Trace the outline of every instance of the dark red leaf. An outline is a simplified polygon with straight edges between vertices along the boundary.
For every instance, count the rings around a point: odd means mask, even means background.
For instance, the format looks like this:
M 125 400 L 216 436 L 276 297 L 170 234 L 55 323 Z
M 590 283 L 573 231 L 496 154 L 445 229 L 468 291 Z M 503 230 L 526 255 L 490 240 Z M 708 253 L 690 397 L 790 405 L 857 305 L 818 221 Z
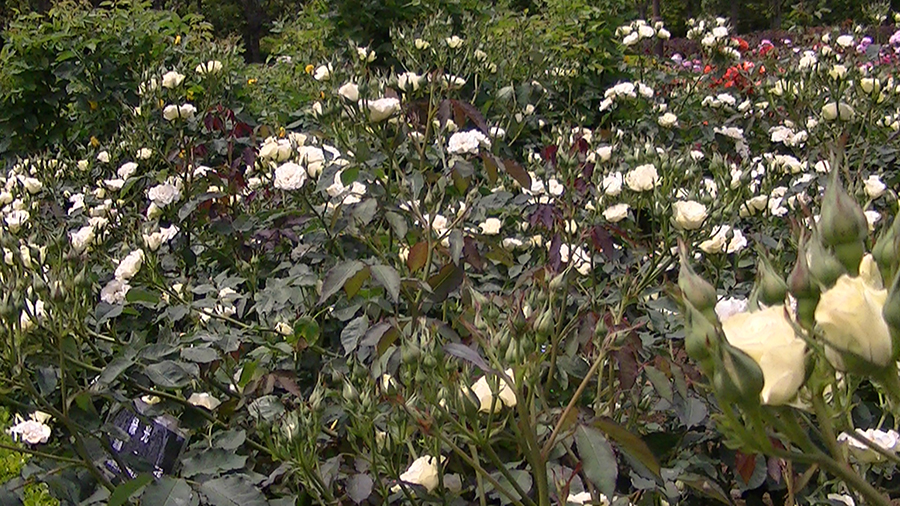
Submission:
M 486 135 L 490 135 L 489 128 L 483 116 L 479 110 L 471 104 L 469 103 L 457 100 L 450 100 L 456 120 L 457 126 L 462 127 L 465 119 L 471 120 L 473 124 Z
M 749 483 L 756 466 L 756 454 L 746 454 L 738 450 L 735 455 L 735 463 L 736 471 L 741 477 L 745 483 Z
M 475 241 L 470 237 L 465 237 L 464 239 L 463 254 L 466 261 L 468 263 L 477 271 L 482 271 L 484 267 L 483 261 L 478 251 Z
M 561 265 L 561 256 L 560 251 L 562 243 L 560 235 L 556 234 L 553 238 L 549 250 L 549 260 L 551 268 L 555 271 L 558 271 Z
M 557 158 L 558 146 L 554 145 L 548 145 L 543 148 L 541 152 L 541 156 L 543 160 L 550 163 L 552 167 L 556 168 L 557 162 Z
M 507 173 L 512 177 L 525 189 L 530 190 L 532 185 L 531 177 L 523 167 L 515 161 L 510 159 L 503 160 L 503 165 Z

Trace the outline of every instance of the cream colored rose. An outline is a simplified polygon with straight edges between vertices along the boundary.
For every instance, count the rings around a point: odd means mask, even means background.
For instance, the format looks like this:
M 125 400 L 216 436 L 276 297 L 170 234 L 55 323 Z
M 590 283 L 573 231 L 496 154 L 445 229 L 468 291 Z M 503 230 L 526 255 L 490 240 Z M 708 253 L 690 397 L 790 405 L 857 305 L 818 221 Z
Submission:
M 498 235 L 502 225 L 501 221 L 497 218 L 493 218 L 488 218 L 483 222 L 479 224 L 482 234 L 487 235 Z
M 380 122 L 385 120 L 400 111 L 400 103 L 398 99 L 394 98 L 383 98 L 369 101 L 362 105 L 366 105 L 369 112 L 369 117 L 372 122 Z
M 187 402 L 192 405 L 198 407 L 202 407 L 212 411 L 216 409 L 221 403 L 218 399 L 208 393 L 198 393 L 194 392 L 188 399 Z
M 615 223 L 624 219 L 628 216 L 629 205 L 626 203 L 620 203 L 609 207 L 603 211 L 603 215 L 606 220 L 612 223 Z
M 351 82 L 347 82 L 338 89 L 339 95 L 349 101 L 353 102 L 357 102 L 359 99 L 359 88 L 356 84 Z
M 433 491 L 439 484 L 438 472 L 439 472 L 437 458 L 429 456 L 422 456 L 415 460 L 404 473 L 400 474 L 400 480 L 406 483 L 423 486 L 429 492 Z M 394 489 L 400 489 L 397 485 Z
M 786 317 L 784 307 L 776 306 L 760 311 L 734 314 L 721 324 L 728 342 L 750 356 L 761 368 L 764 378 L 764 385 L 760 395 L 762 403 L 768 405 L 782 405 L 790 402 L 804 382 L 805 376 L 804 358 L 806 349 L 804 341 L 796 335 L 792 326 Z
M 651 164 L 645 164 L 637 167 L 626 174 L 624 179 L 626 184 L 631 190 L 639 192 L 650 190 L 659 185 L 660 181 L 656 167 Z
M 854 112 L 853 108 L 847 104 L 843 102 L 838 103 L 834 102 L 828 102 L 822 109 L 822 115 L 826 120 L 831 121 L 838 119 L 843 121 L 847 121 L 853 118 Z
M 815 311 L 815 319 L 829 349 L 841 353 L 850 353 L 878 367 L 888 366 L 893 360 L 893 347 L 889 329 L 882 315 L 882 309 L 887 298 L 887 289 L 877 289 L 862 277 L 851 277 L 845 274 L 840 277 L 832 288 L 822 294 Z M 843 360 L 835 360 L 832 354 L 828 358 L 837 369 L 844 369 Z
M 673 204 L 673 217 L 676 227 L 687 230 L 694 230 L 700 228 L 708 213 L 706 206 L 698 202 L 689 200 L 687 201 L 678 201 Z
M 185 76 L 175 71 L 170 71 L 163 75 L 162 80 L 162 86 L 166 88 L 174 88 L 180 85 L 184 80 Z
M 514 392 L 502 378 L 498 379 L 499 389 L 497 402 L 493 401 L 494 394 L 488 382 L 487 375 L 481 377 L 472 387 L 472 390 L 479 399 L 480 406 L 479 411 L 484 412 L 490 412 L 493 404 L 495 412 L 499 411 L 503 406 L 510 407 L 516 407 L 517 400 Z M 506 369 L 505 374 L 512 378 L 514 374 L 512 369 Z

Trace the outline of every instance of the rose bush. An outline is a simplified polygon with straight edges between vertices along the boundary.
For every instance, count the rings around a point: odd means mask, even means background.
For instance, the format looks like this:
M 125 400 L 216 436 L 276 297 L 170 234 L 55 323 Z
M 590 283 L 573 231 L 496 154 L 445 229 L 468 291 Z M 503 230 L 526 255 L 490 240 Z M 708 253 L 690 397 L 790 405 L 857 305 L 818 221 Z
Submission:
M 886 287 L 881 317 L 890 330 L 896 246 L 886 231 L 892 211 L 895 140 L 891 48 L 871 53 L 819 41 L 796 52 L 784 40 L 752 47 L 730 37 L 726 21 L 708 20 L 695 31 L 706 55 L 670 60 L 630 54 L 619 79 L 595 66 L 605 43 L 627 53 L 667 38 L 665 27 L 638 21 L 615 37 L 595 7 L 580 6 L 599 35 L 581 49 L 542 44 L 539 19 L 524 16 L 469 23 L 463 33 L 442 15 L 395 28 L 391 52 L 352 43 L 332 54 L 288 46 L 267 67 L 243 67 L 226 48 L 176 51 L 171 59 L 143 67 L 130 99 L 119 110 L 119 133 L 82 136 L 55 154 L 23 152 L 6 166 L 0 183 L 2 319 L 1 403 L 24 417 L 37 410 L 53 414 L 51 437 L 38 446 L 27 475 L 50 482 L 66 502 L 91 504 L 129 495 L 143 503 L 171 500 L 209 504 L 384 503 L 633 503 L 721 501 L 770 481 L 797 485 L 796 500 L 814 503 L 847 485 L 875 505 L 880 497 L 834 435 L 892 419 L 886 367 L 836 371 L 826 356 L 842 345 L 841 361 L 868 347 L 858 320 L 829 341 L 829 318 L 852 320 L 840 300 L 856 303 L 877 323 L 876 270 Z M 191 437 L 171 468 L 154 468 L 120 447 L 130 440 L 114 420 L 131 413 Z M 683 264 L 694 263 L 724 291 L 696 280 L 675 289 L 677 241 L 685 242 Z M 841 121 L 827 121 L 822 108 L 839 96 L 855 113 Z M 784 251 L 754 280 L 753 261 L 767 252 Z M 834 290 L 842 275 L 868 283 L 863 291 Z M 840 170 L 850 191 L 838 194 L 825 180 Z M 717 313 L 720 295 L 747 301 Z M 869 222 L 883 239 L 867 242 Z M 843 75 L 830 76 L 839 54 Z M 875 261 L 859 267 L 867 248 Z M 687 323 L 676 313 L 683 301 Z

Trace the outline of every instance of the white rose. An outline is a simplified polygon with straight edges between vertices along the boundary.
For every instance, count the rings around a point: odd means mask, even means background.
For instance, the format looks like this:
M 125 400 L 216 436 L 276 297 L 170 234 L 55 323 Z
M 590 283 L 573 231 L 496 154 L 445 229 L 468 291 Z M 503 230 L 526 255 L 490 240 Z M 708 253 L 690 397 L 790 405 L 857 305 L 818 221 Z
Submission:
M 163 235 L 158 231 L 151 234 L 142 234 L 143 241 L 145 245 L 151 251 L 155 251 L 159 248 L 163 241 Z
M 108 163 L 110 159 L 110 155 L 109 155 L 108 151 L 104 150 L 104 151 L 99 152 L 96 158 L 99 161 L 103 163 Z
M 116 279 L 112 279 L 101 289 L 100 296 L 101 301 L 114 305 L 123 303 L 125 301 L 125 297 L 130 288 L 127 282 Z
M 821 295 L 815 311 L 815 319 L 826 343 L 826 355 L 837 369 L 844 370 L 844 362 L 842 354 L 850 354 L 878 367 L 884 367 L 893 362 L 893 345 L 889 329 L 882 315 L 882 309 L 887 298 L 887 290 L 875 288 L 862 277 L 851 277 L 845 274 L 837 280 L 834 286 Z
M 689 200 L 687 201 L 678 201 L 673 204 L 673 217 L 676 227 L 687 230 L 694 230 L 700 228 L 708 213 L 705 205 L 695 201 Z
M 795 334 L 792 324 L 786 317 L 784 306 L 776 306 L 759 311 L 736 314 L 722 322 L 722 328 L 728 342 L 748 355 L 759 365 L 764 377 L 764 385 L 760 394 L 761 402 L 766 405 L 782 405 L 792 401 L 805 379 L 805 342 Z
M 848 70 L 846 66 L 837 64 L 832 67 L 829 71 L 829 76 L 833 79 L 840 79 L 844 78 L 847 74 Z
M 140 160 L 145 160 L 151 158 L 152 154 L 152 150 L 149 148 L 140 148 L 136 153 L 136 158 Z
M 356 47 L 357 53 L 360 60 L 366 62 L 372 62 L 376 57 L 376 53 L 368 48 L 366 47 Z
M 273 137 L 268 137 L 259 151 L 259 158 L 266 160 L 271 160 L 277 162 L 287 161 L 293 153 L 293 148 L 290 141 L 287 139 L 276 139 Z
M 842 103 L 828 102 L 822 109 L 822 114 L 825 120 L 831 121 L 838 119 L 845 121 L 852 119 L 854 111 L 848 104 L 841 102 Z
M 382 98 L 376 100 L 368 101 L 360 104 L 361 107 L 366 106 L 369 112 L 369 119 L 373 122 L 382 122 L 401 110 L 399 99 L 395 98 Z
M 658 124 L 665 128 L 669 128 L 677 125 L 678 123 L 677 116 L 671 112 L 667 112 L 658 118 Z
M 842 35 L 836 38 L 836 43 L 840 46 L 846 48 L 852 46 L 854 42 L 853 36 L 849 35 Z
M 321 65 L 315 69 L 313 76 L 315 80 L 320 81 L 326 81 L 330 79 L 332 70 L 330 65 Z
M 875 93 L 879 92 L 881 88 L 881 84 L 878 79 L 870 78 L 864 78 L 860 80 L 860 86 L 864 93 L 868 94 Z
M 195 72 L 201 75 L 208 75 L 215 74 L 221 71 L 223 67 L 221 61 L 211 60 L 204 63 L 198 64 L 195 68 Z
M 453 133 L 448 142 L 448 152 L 451 154 L 477 154 L 482 145 L 490 149 L 491 143 L 490 139 L 479 131 L 475 129 L 471 130 Z
M 714 310 L 720 322 L 724 322 L 731 317 L 737 314 L 747 312 L 749 308 L 749 303 L 748 299 L 730 297 L 730 298 L 719 300 L 716 304 Z
M 621 192 L 623 184 L 623 175 L 619 172 L 615 172 L 604 177 L 600 186 L 602 191 L 609 196 L 618 196 Z
M 77 166 L 79 170 L 83 171 L 87 171 L 89 168 L 89 161 L 85 159 L 82 159 L 77 162 Z
M 627 217 L 630 206 L 626 203 L 621 203 L 611 206 L 603 211 L 603 215 L 606 220 L 613 223 L 619 222 Z
M 613 147 L 611 146 L 600 146 L 595 152 L 599 158 L 601 162 L 606 162 L 610 160 L 612 155 Z
M 498 399 L 494 402 L 494 394 L 488 381 L 487 375 L 480 378 L 472 387 L 472 390 L 478 399 L 480 405 L 479 412 L 490 412 L 493 404 L 495 413 L 503 407 L 516 407 L 517 400 L 514 392 L 503 378 L 496 378 L 498 383 Z M 513 377 L 513 369 L 508 369 L 504 372 L 511 378 Z
M 428 456 L 422 456 L 415 460 L 403 474 L 398 478 L 405 483 L 423 486 L 428 492 L 432 492 L 439 484 L 439 479 L 438 475 L 439 471 L 437 458 Z M 399 490 L 399 486 L 396 486 L 395 489 Z
M 164 107 L 163 112 L 163 116 L 165 120 L 172 121 L 178 119 L 179 115 L 179 110 L 177 105 L 170 104 Z
M 51 434 L 51 428 L 44 423 L 33 419 L 22 421 L 8 429 L 7 432 L 16 440 L 20 440 L 33 445 L 47 443 Z
M 900 447 L 900 434 L 893 430 L 883 431 L 876 429 L 868 429 L 864 431 L 857 428 L 855 431 L 858 436 L 874 444 L 889 453 L 896 453 Z M 852 455 L 860 462 L 867 463 L 879 462 L 885 459 L 882 455 L 872 449 L 864 443 L 843 432 L 837 437 L 837 441 L 848 446 Z
M 171 184 L 166 183 L 155 186 L 147 191 L 148 198 L 158 207 L 162 208 L 177 201 L 181 198 L 181 193 L 178 188 Z
M 320 148 L 313 146 L 300 146 L 298 149 L 299 159 L 298 161 L 306 167 L 307 173 L 311 178 L 318 178 L 324 168 L 325 162 L 325 158 L 324 151 Z
M 216 409 L 221 403 L 217 398 L 207 393 L 198 393 L 194 392 L 187 400 L 188 403 L 194 406 L 201 407 L 211 411 Z
M 171 89 L 176 87 L 180 85 L 185 79 L 185 75 L 179 73 L 174 71 L 170 71 L 163 75 L 161 83 L 163 87 Z
M 4 219 L 11 233 L 15 233 L 19 231 L 22 225 L 28 221 L 30 217 L 30 213 L 27 210 L 15 209 L 7 214 Z
M 307 178 L 307 171 L 301 166 L 293 162 L 288 162 L 276 168 L 274 183 L 275 188 L 286 190 L 296 190 L 302 188 Z
M 866 194 L 872 199 L 877 199 L 884 193 L 886 189 L 886 185 L 883 183 L 878 175 L 871 175 L 864 181 Z
M 91 245 L 95 237 L 94 227 L 90 225 L 82 227 L 76 231 L 70 233 L 70 239 L 73 247 L 78 254 L 82 253 Z
M 359 87 L 355 83 L 349 82 L 341 86 L 338 90 L 339 95 L 345 99 L 352 102 L 357 102 L 359 99 Z
M 122 180 L 127 179 L 138 169 L 138 164 L 134 162 L 127 162 L 118 168 L 117 174 Z
M 430 43 L 422 39 L 416 39 L 414 42 L 416 49 L 421 50 L 425 50 L 429 48 L 430 48 Z
M 191 104 L 184 104 L 179 107 L 179 116 L 184 119 L 189 119 L 193 118 L 197 110 L 195 106 Z
M 120 262 L 115 271 L 115 278 L 121 280 L 128 280 L 135 276 L 139 271 L 145 256 L 143 250 L 139 249 L 130 253 L 124 258 Z
M 419 89 L 425 78 L 412 72 L 406 72 L 398 75 L 398 88 L 407 92 L 420 90 Z
M 451 49 L 456 49 L 462 46 L 465 41 L 458 36 L 454 35 L 444 40 Z
M 625 183 L 631 190 L 639 192 L 650 190 L 659 185 L 660 182 L 656 167 L 651 164 L 645 164 L 637 167 L 625 175 Z
M 499 234 L 502 225 L 501 221 L 497 218 L 488 218 L 483 222 L 479 224 L 482 234 L 487 235 L 495 235 Z

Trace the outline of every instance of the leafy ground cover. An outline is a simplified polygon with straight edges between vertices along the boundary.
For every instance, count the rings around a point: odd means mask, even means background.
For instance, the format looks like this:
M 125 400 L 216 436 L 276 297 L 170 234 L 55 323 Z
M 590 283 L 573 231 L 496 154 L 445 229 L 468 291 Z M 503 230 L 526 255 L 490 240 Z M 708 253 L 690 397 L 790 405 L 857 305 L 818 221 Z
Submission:
M 545 21 L 517 13 L 465 22 L 441 15 L 391 29 L 390 56 L 353 41 L 337 53 L 288 43 L 267 67 L 243 65 L 235 46 L 205 41 L 202 25 L 164 19 L 147 61 L 130 61 L 122 48 L 102 48 L 126 63 L 114 70 L 114 98 L 94 106 L 84 75 L 103 79 L 83 32 L 55 44 L 26 34 L 53 32 L 37 18 L 24 19 L 4 53 L 0 75 L 17 83 L 16 92 L 0 91 L 10 117 L 23 117 L 30 100 L 22 66 L 54 75 L 61 100 L 39 115 L 20 142 L 38 150 L 11 148 L 2 186 L 0 403 L 17 416 L 0 447 L 30 454 L 21 477 L 44 483 L 60 504 L 541 504 L 731 503 L 742 496 L 803 504 L 885 503 L 895 491 L 896 333 L 896 165 L 900 83 L 894 79 L 900 36 L 835 29 L 751 42 L 732 36 L 726 19 L 694 20 L 688 34 L 695 50 L 649 56 L 671 34 L 660 24 L 618 21 L 587 11 L 596 39 L 569 45 L 578 23 L 549 30 Z M 185 443 L 159 461 L 134 448 L 162 434 Z M 89 21 L 129 31 L 142 14 L 113 10 Z M 40 48 L 50 54 L 67 43 L 80 51 L 33 60 L 12 48 Z M 21 505 L 20 479 L 0 488 L 2 500 Z M 86 22 L 77 13 L 45 23 Z

